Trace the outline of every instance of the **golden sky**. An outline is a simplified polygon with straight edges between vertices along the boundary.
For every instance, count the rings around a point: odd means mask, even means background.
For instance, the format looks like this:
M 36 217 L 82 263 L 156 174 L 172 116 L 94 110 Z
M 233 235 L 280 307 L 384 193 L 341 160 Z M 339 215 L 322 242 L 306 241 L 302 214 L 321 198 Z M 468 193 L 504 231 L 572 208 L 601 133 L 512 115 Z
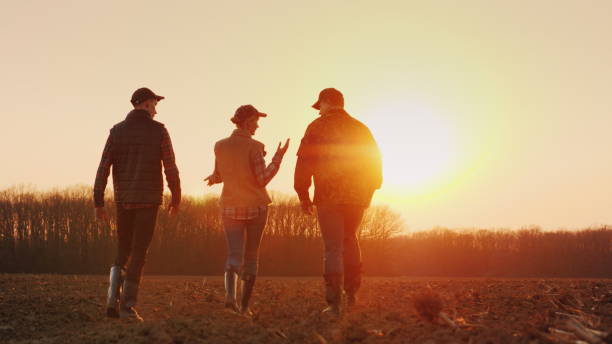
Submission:
M 159 105 L 156 119 L 166 124 L 173 141 L 185 193 L 197 196 L 220 192 L 220 187 L 206 188 L 201 180 L 213 169 L 213 143 L 233 130 L 229 118 L 239 105 L 251 103 L 270 116 L 261 120 L 257 137 L 272 154 L 278 141 L 289 137 L 293 141 L 278 175 L 268 189 L 291 193 L 296 148 L 307 124 L 318 116 L 311 106 L 321 88 L 336 87 L 345 94 L 347 111 L 370 126 L 383 151 L 385 183 L 374 199 L 401 212 L 409 228 L 415 230 L 436 226 L 506 228 L 539 225 L 546 229 L 582 227 L 612 223 L 612 156 L 610 152 L 612 56 L 612 1 L 545 1 L 145 1 L 16 1 L 4 3 L 0 15 L 0 80 L 3 166 L 0 170 L 0 188 L 28 182 L 42 189 L 92 183 L 109 127 L 123 119 L 131 107 L 128 99 L 135 88 L 146 86 L 167 97 Z

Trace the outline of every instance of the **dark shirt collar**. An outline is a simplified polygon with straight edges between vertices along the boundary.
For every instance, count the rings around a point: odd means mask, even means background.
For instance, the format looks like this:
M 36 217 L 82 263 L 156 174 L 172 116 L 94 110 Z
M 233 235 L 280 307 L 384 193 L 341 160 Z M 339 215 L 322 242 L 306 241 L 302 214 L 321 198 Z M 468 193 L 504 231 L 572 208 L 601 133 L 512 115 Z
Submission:
M 130 111 L 127 116 L 126 119 L 132 119 L 139 118 L 137 119 L 144 118 L 151 119 L 151 116 L 149 112 L 145 110 L 139 109 L 135 109 L 131 111 Z
M 234 130 L 233 129 L 232 136 L 241 136 L 251 138 L 252 135 L 245 129 L 238 128 Z

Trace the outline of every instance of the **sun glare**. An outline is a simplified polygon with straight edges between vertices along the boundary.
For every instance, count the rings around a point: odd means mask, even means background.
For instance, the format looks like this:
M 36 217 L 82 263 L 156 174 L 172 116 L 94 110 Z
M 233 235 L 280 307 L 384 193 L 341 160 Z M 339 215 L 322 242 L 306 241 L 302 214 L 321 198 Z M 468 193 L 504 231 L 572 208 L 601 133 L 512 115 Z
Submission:
M 450 173 L 457 149 L 451 126 L 443 114 L 425 106 L 404 103 L 388 104 L 373 110 L 375 117 L 371 122 L 371 128 L 379 144 L 383 157 L 384 190 L 393 194 L 401 193 L 409 195 L 417 195 L 426 193 L 446 182 Z

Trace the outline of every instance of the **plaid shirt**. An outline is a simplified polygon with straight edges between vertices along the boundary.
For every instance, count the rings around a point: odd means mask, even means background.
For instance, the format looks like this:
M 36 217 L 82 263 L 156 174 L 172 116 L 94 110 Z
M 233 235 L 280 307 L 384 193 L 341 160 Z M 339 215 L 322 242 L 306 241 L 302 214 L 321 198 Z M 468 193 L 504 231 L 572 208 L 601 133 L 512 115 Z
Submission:
M 294 178 L 294 187 L 301 202 L 310 202 L 309 188 L 314 180 L 315 188 L 313 203 L 318 204 L 347 204 L 369 206 L 374 190 L 379 189 L 382 183 L 382 163 L 380 151 L 369 129 L 362 123 L 351 116 L 343 110 L 336 109 L 314 120 L 307 128 L 298 150 Z
M 283 156 L 277 152 L 270 163 L 266 168 L 266 164 L 263 152 L 258 152 L 255 154 L 251 155 L 251 161 L 250 161 L 254 174 L 259 185 L 265 187 L 277 173 L 281 164 Z M 268 206 L 264 206 L 248 207 L 225 207 L 221 209 L 221 215 L 235 220 L 249 220 L 266 213 Z M 210 178 L 212 184 L 222 183 L 223 181 L 221 176 L 216 167 Z
M 226 207 L 221 209 L 221 216 L 236 220 L 248 220 L 253 219 L 262 215 L 266 213 L 268 206 L 260 206 L 256 207 Z
M 175 162 L 175 157 L 170 137 L 165 127 L 162 134 L 161 149 L 162 160 L 169 189 L 171 190 L 172 196 L 171 205 L 178 205 L 181 200 L 181 192 L 179 172 Z M 104 194 L 113 159 L 112 154 L 112 137 L 109 135 L 106 142 L 96 176 L 94 187 L 94 199 L 95 207 L 104 207 Z M 130 209 L 144 208 L 154 206 L 154 204 L 140 203 L 123 204 L 123 208 Z

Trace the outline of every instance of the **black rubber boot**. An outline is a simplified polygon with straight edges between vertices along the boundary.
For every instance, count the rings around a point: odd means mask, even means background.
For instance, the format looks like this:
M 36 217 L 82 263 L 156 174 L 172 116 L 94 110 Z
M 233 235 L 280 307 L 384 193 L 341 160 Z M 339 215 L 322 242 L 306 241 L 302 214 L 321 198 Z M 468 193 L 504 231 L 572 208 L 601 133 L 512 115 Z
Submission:
M 109 279 L 109 286 L 107 294 L 106 309 L 106 313 L 107 317 L 115 318 L 119 318 L 119 304 L 121 292 L 121 286 L 123 282 L 122 269 L 118 266 L 112 266 L 110 270 Z
M 226 292 L 225 299 L 225 307 L 237 312 L 239 311 L 236 301 L 236 294 L 238 281 L 237 280 L 237 274 L 234 269 L 230 269 L 225 271 L 224 279 Z
M 256 278 L 256 275 L 243 274 L 242 289 L 240 307 L 240 312 L 244 315 L 248 316 L 252 316 L 253 314 L 249 307 L 249 303 L 253 290 Z
M 351 309 L 355 307 L 357 302 L 357 298 L 356 294 L 360 288 L 362 280 L 362 264 L 352 266 L 345 266 L 344 281 L 344 291 L 346 296 L 347 304 L 347 308 Z
M 134 308 L 137 302 L 137 296 L 139 287 L 139 283 L 137 282 L 125 280 L 123 284 L 123 288 L 121 298 L 120 313 L 120 318 L 130 320 L 134 320 L 139 322 L 143 322 L 142 318 L 137 312 Z
M 342 274 L 324 274 L 326 293 L 326 300 L 328 307 L 321 312 L 335 316 L 340 316 L 341 312 L 340 306 L 341 302 L 342 286 Z

